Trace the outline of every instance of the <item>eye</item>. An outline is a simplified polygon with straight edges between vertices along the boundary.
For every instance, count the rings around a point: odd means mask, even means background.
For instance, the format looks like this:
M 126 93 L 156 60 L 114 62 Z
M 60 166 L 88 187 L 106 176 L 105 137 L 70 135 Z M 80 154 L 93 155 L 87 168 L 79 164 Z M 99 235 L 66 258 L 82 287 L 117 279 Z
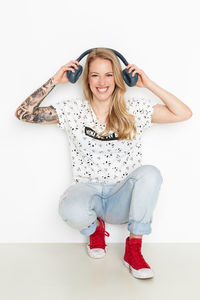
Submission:
M 95 77 L 99 75 L 94 74 L 92 75 L 91 76 L 91 77 Z M 107 74 L 108 77 L 109 75 L 109 77 L 114 75 L 110 74 Z

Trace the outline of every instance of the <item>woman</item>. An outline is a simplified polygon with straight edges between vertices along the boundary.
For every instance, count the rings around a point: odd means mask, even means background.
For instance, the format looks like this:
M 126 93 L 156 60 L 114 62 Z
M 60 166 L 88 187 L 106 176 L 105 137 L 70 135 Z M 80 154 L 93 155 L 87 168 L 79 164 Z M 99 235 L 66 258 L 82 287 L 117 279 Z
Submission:
M 123 261 L 133 276 L 137 278 L 153 278 L 153 272 L 141 253 L 142 240 L 143 234 L 150 234 L 153 213 L 162 181 L 161 172 L 153 165 L 141 165 L 142 154 L 141 149 L 141 138 L 145 129 L 150 127 L 154 123 L 167 123 L 183 121 L 189 119 L 192 115 L 191 109 L 173 95 L 160 87 L 147 76 L 144 71 L 133 64 L 128 64 L 129 73 L 133 71 L 132 76 L 138 73 L 138 80 L 136 86 L 148 89 L 160 98 L 165 104 L 154 104 L 149 100 L 132 98 L 124 99 L 126 88 L 122 75 L 122 71 L 120 63 L 113 51 L 105 48 L 96 48 L 88 55 L 84 69 L 82 82 L 84 95 L 83 99 L 69 99 L 47 107 L 40 107 L 41 102 L 56 85 L 69 82 L 65 72 L 77 69 L 79 62 L 74 60 L 61 67 L 56 74 L 22 103 L 16 111 L 16 117 L 22 121 L 43 124 L 56 124 L 67 132 L 70 142 L 73 171 L 73 183 L 61 196 L 59 206 L 60 216 L 71 226 L 77 229 L 83 234 L 90 237 L 87 246 L 89 257 L 98 258 L 105 256 L 106 252 L 105 236 L 111 235 L 105 229 L 105 222 L 116 224 L 128 223 L 128 230 L 130 234 L 126 239 L 124 256 Z

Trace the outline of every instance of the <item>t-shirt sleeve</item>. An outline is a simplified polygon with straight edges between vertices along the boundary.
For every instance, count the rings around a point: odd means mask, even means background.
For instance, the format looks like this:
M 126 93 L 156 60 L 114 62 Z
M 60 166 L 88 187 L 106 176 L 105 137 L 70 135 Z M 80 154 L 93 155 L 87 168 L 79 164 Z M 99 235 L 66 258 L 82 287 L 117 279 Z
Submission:
M 56 104 L 52 104 L 52 105 L 55 109 L 57 113 L 58 117 L 58 119 L 59 123 L 56 124 L 58 127 L 64 130 L 68 130 L 69 126 L 67 118 L 67 106 L 69 105 L 68 100 L 63 100 L 65 101 L 61 101 L 54 103 Z
M 133 97 L 129 99 L 128 100 L 129 108 L 129 112 L 132 113 L 135 117 L 136 125 L 139 130 L 140 134 L 141 133 L 147 128 L 153 127 L 152 126 L 152 117 L 154 108 L 156 105 L 155 101 L 154 101 L 150 99 L 140 98 Z

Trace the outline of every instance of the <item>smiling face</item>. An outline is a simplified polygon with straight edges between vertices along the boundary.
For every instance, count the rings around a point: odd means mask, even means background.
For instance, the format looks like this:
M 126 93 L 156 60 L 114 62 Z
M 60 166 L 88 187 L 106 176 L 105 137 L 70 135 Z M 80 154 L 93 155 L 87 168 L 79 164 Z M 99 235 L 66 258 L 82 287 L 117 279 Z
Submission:
M 112 67 L 111 61 L 107 59 L 97 58 L 91 62 L 89 67 L 88 82 L 91 90 L 93 94 L 93 99 L 95 99 L 101 101 L 105 101 L 111 99 L 112 94 L 115 88 L 115 84 L 114 75 Z

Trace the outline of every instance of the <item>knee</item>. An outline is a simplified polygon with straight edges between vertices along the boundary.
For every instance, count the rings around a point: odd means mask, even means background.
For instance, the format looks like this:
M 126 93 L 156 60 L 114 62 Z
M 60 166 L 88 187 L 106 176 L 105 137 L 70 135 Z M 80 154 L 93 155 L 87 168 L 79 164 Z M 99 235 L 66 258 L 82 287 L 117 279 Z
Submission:
M 80 230 L 84 229 L 89 226 L 91 221 L 86 209 L 81 205 L 78 204 L 81 204 L 77 201 L 73 201 L 70 199 L 64 198 L 59 204 L 59 214 L 63 220 L 69 224 L 72 227 L 76 229 Z
M 162 174 L 161 174 L 160 170 L 156 167 L 152 165 L 146 165 L 142 166 L 143 168 L 143 177 L 144 175 L 146 179 L 147 177 L 148 182 L 156 184 L 162 184 L 163 180 Z
M 69 221 L 73 223 L 77 223 L 78 220 L 80 220 L 80 218 L 83 213 L 82 213 L 79 204 L 78 206 L 78 201 L 74 201 L 74 198 L 73 201 L 70 199 L 64 198 L 59 204 L 59 214 L 62 218 L 65 221 Z

